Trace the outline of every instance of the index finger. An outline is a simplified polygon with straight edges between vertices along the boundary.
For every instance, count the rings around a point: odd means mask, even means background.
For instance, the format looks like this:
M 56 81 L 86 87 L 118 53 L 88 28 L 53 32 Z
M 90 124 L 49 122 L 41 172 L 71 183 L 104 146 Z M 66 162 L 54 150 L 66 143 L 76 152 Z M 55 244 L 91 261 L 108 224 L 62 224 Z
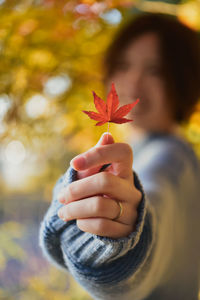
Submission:
M 106 165 L 102 165 L 104 166 L 98 166 L 91 168 L 90 168 L 86 170 L 82 170 L 77 172 L 77 178 L 80 179 L 84 178 L 88 176 L 90 176 L 96 173 L 103 171 L 104 170 Z M 111 134 L 106 132 L 107 133 L 103 133 L 97 144 L 93 147 L 97 147 L 101 145 L 111 144 L 114 143 L 114 140 Z
M 85 170 L 101 165 L 108 164 L 112 164 L 112 170 L 115 175 L 119 175 L 120 177 L 125 178 L 132 176 L 132 170 L 133 156 L 131 147 L 125 143 L 114 143 L 116 144 L 101 145 L 97 147 L 91 149 L 84 153 L 79 155 L 72 159 L 71 165 L 74 169 L 78 171 Z

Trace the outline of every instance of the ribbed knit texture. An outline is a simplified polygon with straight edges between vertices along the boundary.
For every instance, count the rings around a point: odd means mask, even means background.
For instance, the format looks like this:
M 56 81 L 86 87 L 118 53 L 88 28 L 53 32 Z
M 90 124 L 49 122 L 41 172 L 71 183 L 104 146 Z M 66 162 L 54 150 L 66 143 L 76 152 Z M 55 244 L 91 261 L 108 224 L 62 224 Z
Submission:
M 196 236 L 196 228 L 199 224 L 197 218 L 200 179 L 199 164 L 190 146 L 180 139 L 173 136 L 152 135 L 148 137 L 135 153 L 133 166 L 140 178 L 134 173 L 134 182 L 136 186 L 142 193 L 142 199 L 138 209 L 138 218 L 135 231 L 126 237 L 117 239 L 102 237 L 81 231 L 77 226 L 75 221 L 63 222 L 57 215 L 58 209 L 62 206 L 57 199 L 58 192 L 65 186 L 76 180 L 76 171 L 70 168 L 59 180 L 54 189 L 52 203 L 45 216 L 40 229 L 40 244 L 46 257 L 57 266 L 69 271 L 82 286 L 91 294 L 94 299 L 116 300 L 163 299 L 189 300 L 188 295 L 197 295 L 197 272 L 196 261 L 198 257 L 199 241 Z M 190 278 L 186 282 L 186 274 L 190 274 Z M 187 270 L 183 269 L 185 264 Z

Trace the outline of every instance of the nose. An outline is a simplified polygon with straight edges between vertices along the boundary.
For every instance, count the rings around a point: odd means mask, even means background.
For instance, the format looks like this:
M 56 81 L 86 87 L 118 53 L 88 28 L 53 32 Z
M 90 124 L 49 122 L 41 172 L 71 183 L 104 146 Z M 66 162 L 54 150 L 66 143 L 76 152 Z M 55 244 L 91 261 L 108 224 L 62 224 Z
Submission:
M 132 98 L 140 98 L 141 94 L 142 94 L 143 86 L 143 75 L 142 71 L 130 68 L 128 72 L 126 74 L 124 80 L 125 78 L 125 83 L 130 93 Z

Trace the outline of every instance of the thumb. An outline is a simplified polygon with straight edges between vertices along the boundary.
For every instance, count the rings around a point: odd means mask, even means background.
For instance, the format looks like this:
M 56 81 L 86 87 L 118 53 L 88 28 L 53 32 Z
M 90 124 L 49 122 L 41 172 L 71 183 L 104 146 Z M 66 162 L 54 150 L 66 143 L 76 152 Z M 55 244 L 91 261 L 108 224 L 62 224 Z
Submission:
M 96 145 L 95 144 L 94 148 L 100 146 L 109 144 L 113 144 L 114 143 L 114 139 L 110 133 L 104 132 L 106 133 L 103 133 Z M 84 178 L 88 176 L 92 175 L 96 173 L 100 170 L 102 166 L 98 166 L 87 170 L 82 171 L 78 171 L 77 174 L 77 178 L 79 179 Z M 75 170 L 77 165 L 78 167 L 79 158 L 82 156 L 80 155 L 76 156 L 78 157 L 73 158 L 70 164 Z
M 114 143 L 114 140 L 111 134 L 107 132 L 106 132 L 102 134 L 99 140 L 95 146 L 96 147 L 101 145 L 112 144 Z

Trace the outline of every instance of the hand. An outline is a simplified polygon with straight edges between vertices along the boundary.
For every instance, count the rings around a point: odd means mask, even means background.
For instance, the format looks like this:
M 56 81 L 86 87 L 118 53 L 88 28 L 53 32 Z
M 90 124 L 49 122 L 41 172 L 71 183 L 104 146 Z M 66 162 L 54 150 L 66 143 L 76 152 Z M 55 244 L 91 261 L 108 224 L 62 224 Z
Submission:
M 130 234 L 135 229 L 135 225 L 137 218 L 137 208 L 140 202 L 142 196 L 140 191 L 135 188 L 133 181 L 132 163 L 133 159 L 132 151 L 129 145 L 124 143 L 115 143 L 110 134 L 103 134 L 97 145 L 86 152 L 75 157 L 71 162 L 72 167 L 78 171 L 78 180 L 72 183 L 65 188 L 58 197 L 58 200 L 65 205 L 58 211 L 59 217 L 66 221 L 76 219 L 78 227 L 83 231 L 102 236 L 114 238 L 124 237 Z M 112 164 L 104 171 L 99 173 L 101 166 L 108 163 Z M 114 219 L 119 215 L 120 207 L 118 201 L 122 206 L 122 214 L 118 219 Z

